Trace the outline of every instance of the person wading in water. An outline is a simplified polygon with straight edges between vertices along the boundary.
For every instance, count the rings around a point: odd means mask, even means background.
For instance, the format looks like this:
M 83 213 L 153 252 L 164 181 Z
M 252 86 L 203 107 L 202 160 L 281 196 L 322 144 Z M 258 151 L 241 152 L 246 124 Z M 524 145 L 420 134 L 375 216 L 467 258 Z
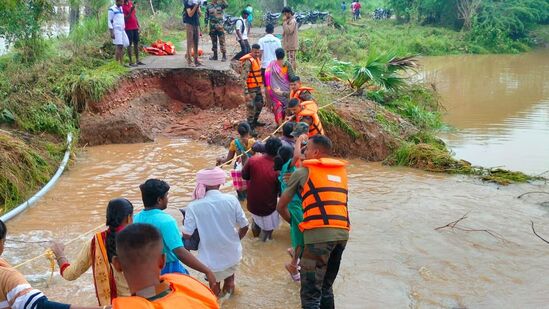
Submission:
M 283 193 L 278 203 L 277 208 L 284 219 L 290 223 L 291 217 L 288 206 L 298 192 L 302 198 L 303 222 L 298 225 L 304 236 L 304 249 L 301 261 L 301 300 L 302 308 L 308 309 L 329 308 L 335 308 L 334 296 L 332 287 L 338 273 L 343 252 L 345 248 L 349 237 L 350 223 L 348 213 L 348 188 L 347 173 L 345 168 L 346 162 L 331 158 L 332 143 L 328 137 L 320 135 L 315 135 L 308 140 L 305 152 L 305 159 L 302 163 L 302 167 L 293 172 Z M 303 135 L 297 139 L 296 144 L 302 144 L 306 141 L 307 137 Z
M 176 273 L 189 274 L 183 265 L 184 264 L 206 275 L 210 286 L 216 295 L 220 292 L 216 284 L 217 281 L 214 274 L 208 267 L 203 264 L 192 254 L 184 248 L 181 233 L 174 218 L 163 211 L 167 208 L 168 202 L 168 192 L 170 187 L 166 182 L 156 179 L 149 179 L 140 186 L 141 193 L 144 206 L 144 210 L 134 216 L 134 223 L 146 223 L 151 224 L 157 228 L 161 233 L 164 244 L 164 253 L 166 256 L 166 262 L 161 274 Z
M 64 251 L 64 246 L 60 243 L 54 242 L 51 248 L 55 255 L 60 269 L 61 276 L 66 280 L 73 281 L 77 279 L 91 267 L 93 270 L 93 276 L 96 293 L 99 305 L 105 306 L 111 304 L 113 299 L 119 296 L 129 296 L 130 294 L 127 283 L 122 273 L 113 270 L 111 266 L 112 261 L 112 257 L 116 255 L 115 240 L 117 233 L 133 222 L 133 205 L 126 199 L 120 198 L 109 201 L 106 213 L 106 225 L 108 229 L 102 232 L 97 233 L 94 237 L 83 246 L 75 261 L 71 264 L 66 257 Z

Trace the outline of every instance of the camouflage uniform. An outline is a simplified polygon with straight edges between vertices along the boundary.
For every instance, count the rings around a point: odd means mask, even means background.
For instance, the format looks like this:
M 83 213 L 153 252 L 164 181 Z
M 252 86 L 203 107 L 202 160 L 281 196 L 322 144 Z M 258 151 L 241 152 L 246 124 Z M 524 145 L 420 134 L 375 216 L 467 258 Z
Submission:
M 214 56 L 210 59 L 217 60 L 217 56 L 218 40 L 223 59 L 226 59 L 225 30 L 224 32 L 224 10 L 228 7 L 227 0 L 219 0 L 217 1 L 213 1 L 207 5 L 206 12 L 206 23 L 209 23 L 209 33 L 212 43 L 212 49 Z
M 300 294 L 301 298 L 302 308 L 306 309 L 313 308 L 335 308 L 333 289 L 332 287 L 339 270 L 342 254 L 348 241 L 343 240 L 319 243 L 307 244 L 306 243 L 300 264 L 301 268 L 300 272 L 301 278 L 301 289 Z
M 251 62 L 246 60 L 243 64 L 241 75 L 241 80 L 243 81 L 243 85 L 245 94 L 251 94 L 252 98 L 250 102 L 247 103 L 247 121 L 253 130 L 258 124 L 258 119 L 262 110 L 264 104 L 264 100 L 262 91 L 260 87 L 249 89 L 247 85 L 246 81 L 251 70 Z

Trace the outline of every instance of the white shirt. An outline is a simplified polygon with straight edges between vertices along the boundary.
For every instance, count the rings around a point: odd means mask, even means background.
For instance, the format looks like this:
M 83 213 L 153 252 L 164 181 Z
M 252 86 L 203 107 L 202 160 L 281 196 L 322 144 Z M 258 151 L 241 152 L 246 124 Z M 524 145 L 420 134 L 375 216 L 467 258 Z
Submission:
M 214 272 L 222 271 L 239 263 L 242 257 L 242 246 L 238 233 L 238 229 L 248 226 L 248 221 L 243 211 L 239 202 L 235 196 L 222 193 L 217 190 L 206 191 L 206 196 L 202 199 L 196 200 L 190 203 L 186 210 L 183 229 L 183 233 L 191 235 L 197 228 L 200 238 L 198 249 L 198 259 L 210 268 Z
M 236 22 L 235 27 L 235 34 L 238 41 L 240 39 L 236 33 L 236 30 L 240 30 L 244 29 L 243 33 L 241 33 L 242 39 L 247 41 L 248 37 L 247 24 L 241 16 Z
M 125 21 L 124 14 L 122 8 L 123 7 L 118 7 L 115 5 L 111 7 L 110 7 L 108 11 L 108 28 L 111 29 L 124 29 L 125 27 Z
M 263 37 L 259 39 L 258 43 L 261 48 L 260 48 L 263 53 L 262 58 L 261 68 L 267 68 L 267 67 L 271 61 L 276 60 L 276 56 L 275 52 L 277 48 L 282 48 L 281 40 L 271 34 L 268 34 Z

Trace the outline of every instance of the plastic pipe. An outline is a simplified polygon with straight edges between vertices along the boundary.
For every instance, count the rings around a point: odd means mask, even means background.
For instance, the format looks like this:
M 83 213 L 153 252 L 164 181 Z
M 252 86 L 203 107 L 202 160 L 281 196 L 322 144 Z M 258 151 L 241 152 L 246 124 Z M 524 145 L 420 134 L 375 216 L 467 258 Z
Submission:
M 70 153 L 72 142 L 72 133 L 67 133 L 67 149 L 65 153 L 64 157 L 59 167 L 56 172 L 46 185 L 33 196 L 26 201 L 21 204 L 0 217 L 3 222 L 6 222 L 13 218 L 25 210 L 30 207 L 45 195 L 56 183 L 62 174 L 68 162 L 70 157 Z

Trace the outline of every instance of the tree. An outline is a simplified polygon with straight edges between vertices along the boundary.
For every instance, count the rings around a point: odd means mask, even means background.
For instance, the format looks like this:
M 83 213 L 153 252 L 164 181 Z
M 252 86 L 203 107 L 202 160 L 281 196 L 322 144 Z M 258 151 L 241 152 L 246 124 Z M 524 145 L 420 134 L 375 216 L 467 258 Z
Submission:
M 482 0 L 458 0 L 458 3 L 457 3 L 459 18 L 464 20 L 463 30 L 469 31 L 472 27 L 473 18 L 477 12 L 481 4 Z
M 46 0 L 4 0 L 0 2 L 0 36 L 6 40 L 8 44 L 14 44 L 20 51 L 23 62 L 31 62 L 35 60 L 43 50 L 39 47 L 43 46 L 42 27 L 53 16 L 53 7 L 50 1 Z

